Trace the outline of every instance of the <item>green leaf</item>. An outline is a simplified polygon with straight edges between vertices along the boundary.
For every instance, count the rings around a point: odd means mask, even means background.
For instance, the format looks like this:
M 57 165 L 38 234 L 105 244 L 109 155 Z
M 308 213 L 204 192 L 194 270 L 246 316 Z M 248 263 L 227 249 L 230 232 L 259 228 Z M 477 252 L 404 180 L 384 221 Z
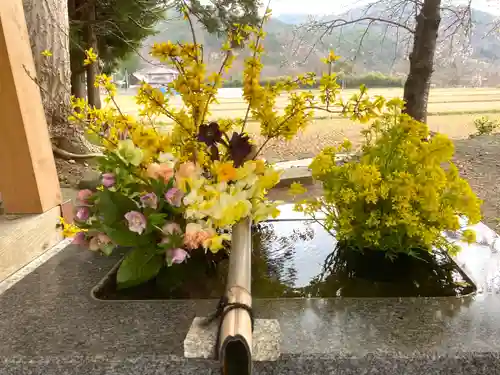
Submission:
M 149 248 L 136 248 L 129 252 L 119 267 L 116 280 L 118 289 L 124 289 L 141 284 L 155 277 L 164 265 L 164 258 L 156 253 L 156 249 L 153 247 Z
M 105 232 L 113 242 L 117 245 L 127 247 L 135 247 L 146 246 L 155 242 L 150 236 L 140 235 L 138 233 L 132 232 L 123 224 L 112 227 L 105 227 Z
M 101 250 L 104 254 L 108 256 L 111 255 L 116 246 L 113 244 L 107 244 L 101 248 Z
M 148 220 L 151 225 L 156 226 L 162 226 L 165 222 L 168 215 L 163 213 L 153 213 L 148 216 Z
M 163 238 L 163 243 L 159 244 L 159 247 L 164 250 L 166 249 L 170 249 L 181 248 L 183 244 L 183 237 L 182 235 L 177 233 L 173 233 L 173 234 Z
M 125 213 L 138 209 L 134 201 L 127 197 L 119 193 L 108 190 L 103 190 L 105 191 L 100 192 L 96 204 L 97 212 L 103 215 L 103 223 L 110 226 L 114 224 L 123 220 Z

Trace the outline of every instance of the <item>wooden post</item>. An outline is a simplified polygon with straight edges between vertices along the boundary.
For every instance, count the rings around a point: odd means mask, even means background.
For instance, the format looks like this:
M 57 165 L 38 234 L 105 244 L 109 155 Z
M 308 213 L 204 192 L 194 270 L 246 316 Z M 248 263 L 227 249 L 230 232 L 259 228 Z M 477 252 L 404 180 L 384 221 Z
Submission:
M 43 213 L 61 204 L 61 194 L 46 121 L 38 85 L 33 80 L 36 75 L 23 8 L 22 0 L 0 0 L 0 191 L 6 213 Z

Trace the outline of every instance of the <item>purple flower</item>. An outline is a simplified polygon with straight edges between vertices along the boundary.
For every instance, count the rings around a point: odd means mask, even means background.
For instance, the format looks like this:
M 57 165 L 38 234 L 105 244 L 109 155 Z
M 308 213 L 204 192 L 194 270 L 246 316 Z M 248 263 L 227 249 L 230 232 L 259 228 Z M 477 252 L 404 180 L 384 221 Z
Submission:
M 179 189 L 174 187 L 174 188 L 169 189 L 165 194 L 165 198 L 169 204 L 176 207 L 180 207 L 184 193 Z
M 199 128 L 198 141 L 205 143 L 209 147 L 214 145 L 222 140 L 222 132 L 219 127 L 219 126 L 216 122 L 212 122 L 207 125 L 201 125 Z
M 102 176 L 102 183 L 104 187 L 109 188 L 114 186 L 116 181 L 115 179 L 115 175 L 112 173 L 104 173 Z
M 142 213 L 135 211 L 130 211 L 124 215 L 125 218 L 128 222 L 128 227 L 130 231 L 135 232 L 139 234 L 142 234 L 146 227 L 147 221 L 145 217 Z
M 178 264 L 183 263 L 188 257 L 189 259 L 189 255 L 185 250 L 178 248 L 174 249 L 171 249 L 166 252 L 167 261 L 171 264 Z
M 148 193 L 146 194 L 141 196 L 140 199 L 141 202 L 143 207 L 149 207 L 155 209 L 157 209 L 158 205 L 158 199 L 155 193 Z
M 229 152 L 232 159 L 236 168 L 242 166 L 244 162 L 252 151 L 252 144 L 250 143 L 250 139 L 248 135 L 244 133 L 237 134 L 239 133 L 234 132 L 231 139 L 229 143 Z
M 86 246 L 88 243 L 84 232 L 79 232 L 73 237 L 72 244 L 79 246 Z
M 86 221 L 89 219 L 90 215 L 90 209 L 87 207 L 79 207 L 77 210 L 76 214 L 75 216 L 78 221 Z

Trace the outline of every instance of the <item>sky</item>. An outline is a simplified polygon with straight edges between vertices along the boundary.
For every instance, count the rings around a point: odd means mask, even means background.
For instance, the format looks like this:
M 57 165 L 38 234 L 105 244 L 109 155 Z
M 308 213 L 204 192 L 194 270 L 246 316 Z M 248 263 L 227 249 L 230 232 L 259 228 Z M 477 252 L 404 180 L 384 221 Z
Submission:
M 345 12 L 348 8 L 358 7 L 371 2 L 370 0 L 271 0 L 271 8 L 274 15 L 295 13 L 321 15 L 325 15 Z M 500 1 L 496 0 L 472 0 L 472 6 L 478 9 L 499 15 L 500 15 Z M 454 0 L 450 2 L 459 4 L 465 2 L 466 0 Z M 262 1 L 267 4 L 267 0 Z

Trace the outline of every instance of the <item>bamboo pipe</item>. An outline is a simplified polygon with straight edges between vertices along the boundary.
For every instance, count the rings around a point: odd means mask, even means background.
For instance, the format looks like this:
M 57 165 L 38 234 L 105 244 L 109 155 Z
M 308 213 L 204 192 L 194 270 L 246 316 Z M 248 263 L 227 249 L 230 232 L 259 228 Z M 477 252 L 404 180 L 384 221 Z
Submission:
M 223 317 L 220 331 L 218 352 L 222 367 L 223 375 L 250 375 L 252 371 L 252 324 L 249 312 L 242 308 L 237 308 L 227 312 Z M 251 290 L 251 220 L 247 218 L 233 226 L 230 257 L 226 292 L 226 296 L 229 304 L 234 303 L 244 304 L 251 307 L 252 303 Z

